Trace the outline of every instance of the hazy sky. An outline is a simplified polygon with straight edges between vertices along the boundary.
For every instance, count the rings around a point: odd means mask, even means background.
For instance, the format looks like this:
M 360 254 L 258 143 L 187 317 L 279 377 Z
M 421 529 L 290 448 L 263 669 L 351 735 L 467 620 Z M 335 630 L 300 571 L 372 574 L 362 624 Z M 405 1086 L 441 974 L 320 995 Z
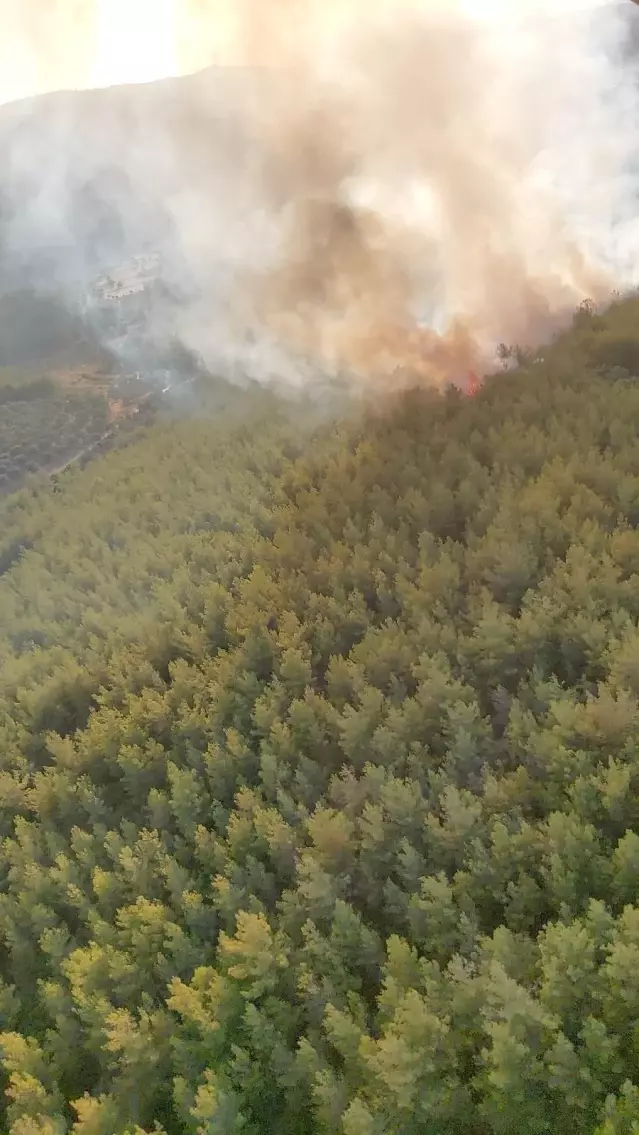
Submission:
M 256 18 L 271 25 L 279 19 L 284 31 L 297 6 L 293 0 L 223 0 L 0 0 L 0 103 L 56 89 L 107 86 L 120 83 L 147 81 L 196 70 L 212 62 L 238 62 L 237 30 L 248 11 L 256 13 Z M 591 6 L 602 0 L 423 0 L 424 7 L 460 8 L 468 13 L 493 21 L 511 19 L 522 12 L 567 12 Z M 377 0 L 381 9 L 392 0 Z

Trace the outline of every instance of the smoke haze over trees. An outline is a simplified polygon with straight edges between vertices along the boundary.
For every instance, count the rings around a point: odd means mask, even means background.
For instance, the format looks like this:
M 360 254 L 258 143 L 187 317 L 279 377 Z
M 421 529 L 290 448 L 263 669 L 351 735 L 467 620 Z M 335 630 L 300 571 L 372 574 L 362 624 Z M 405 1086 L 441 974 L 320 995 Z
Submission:
M 637 9 L 628 3 L 541 14 L 528 2 L 476 19 L 462 1 L 283 3 L 241 0 L 223 28 L 229 65 L 141 86 L 53 94 L 0 108 L 0 966 L 0 1130 L 8 1135 L 573 1135 L 637 1135 L 639 1116 L 639 308 Z M 126 70 L 136 80 L 192 69 L 210 47 L 206 4 L 182 4 L 182 24 L 170 23 L 172 0 L 97 0 L 67 21 L 72 6 L 27 1 L 12 13 L 0 0 L 0 84 L 92 86 Z M 131 19 L 131 42 L 103 30 L 102 55 L 88 51 L 96 20 Z M 467 398 L 453 382 L 472 366 L 486 380 Z M 132 414 L 154 393 L 144 428 Z M 145 63 L 131 48 L 149 31 Z M 27 36 L 37 62 L 15 48 Z
M 334 0 L 321 7 L 300 3 L 266 18 L 256 4 L 239 4 L 228 30 L 236 66 L 216 66 L 188 78 L 103 91 L 61 93 L 1 110 L 3 252 L 0 279 L 7 286 L 50 288 L 76 308 L 95 274 L 148 247 L 162 253 L 164 278 L 176 300 L 156 306 L 147 335 L 161 340 L 169 327 L 217 373 L 307 383 L 321 367 L 387 383 L 397 367 L 421 370 L 428 381 L 492 361 L 498 341 L 535 341 L 562 322 L 581 299 L 635 284 L 638 247 L 635 159 L 639 98 L 630 40 L 638 21 L 634 5 L 620 2 L 575 12 L 559 4 L 554 14 L 523 5 L 517 17 L 472 18 L 461 6 L 414 0 L 374 7 L 355 0 Z

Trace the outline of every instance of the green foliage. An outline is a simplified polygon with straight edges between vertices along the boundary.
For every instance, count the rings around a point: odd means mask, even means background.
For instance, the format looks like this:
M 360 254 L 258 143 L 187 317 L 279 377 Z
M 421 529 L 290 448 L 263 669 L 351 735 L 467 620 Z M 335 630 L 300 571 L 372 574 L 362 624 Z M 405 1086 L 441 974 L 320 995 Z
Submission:
M 413 391 L 375 412 L 308 429 L 267 396 L 255 396 L 252 417 L 171 421 L 148 429 L 135 444 L 0 501 L 0 1057 L 4 1103 L 0 1127 L 13 1135 L 201 1135 L 511 1135 L 628 1135 L 639 1130 L 639 465 L 639 384 L 594 364 L 593 342 L 632 337 L 637 307 L 631 302 L 600 316 L 584 308 L 571 331 L 522 373 L 499 374 L 472 400 Z

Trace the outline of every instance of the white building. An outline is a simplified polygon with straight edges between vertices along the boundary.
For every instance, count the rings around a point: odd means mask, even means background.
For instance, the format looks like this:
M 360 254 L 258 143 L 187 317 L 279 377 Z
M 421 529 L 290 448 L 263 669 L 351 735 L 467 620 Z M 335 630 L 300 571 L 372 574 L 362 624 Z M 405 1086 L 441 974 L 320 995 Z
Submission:
M 158 278 L 161 266 L 161 259 L 159 253 L 145 253 L 137 255 L 127 262 L 119 266 L 96 280 L 93 287 L 93 294 L 100 300 L 118 302 L 127 297 L 142 293 Z

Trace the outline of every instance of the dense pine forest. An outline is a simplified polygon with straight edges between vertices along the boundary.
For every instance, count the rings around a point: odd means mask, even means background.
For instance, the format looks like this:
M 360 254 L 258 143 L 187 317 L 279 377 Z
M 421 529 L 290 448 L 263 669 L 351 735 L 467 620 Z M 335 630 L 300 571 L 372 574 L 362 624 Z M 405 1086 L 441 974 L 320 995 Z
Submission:
M 632 1135 L 639 1122 L 639 301 L 616 302 L 604 317 L 582 307 L 570 331 L 536 357 L 518 351 L 519 367 L 490 378 L 476 399 L 415 389 L 319 423 L 311 406 L 290 407 L 267 393 L 238 396 L 226 413 L 190 413 L 143 429 L 130 444 L 52 481 L 41 475 L 0 502 L 0 1040 L 4 1131 L 16 1135 L 512 1135 Z

